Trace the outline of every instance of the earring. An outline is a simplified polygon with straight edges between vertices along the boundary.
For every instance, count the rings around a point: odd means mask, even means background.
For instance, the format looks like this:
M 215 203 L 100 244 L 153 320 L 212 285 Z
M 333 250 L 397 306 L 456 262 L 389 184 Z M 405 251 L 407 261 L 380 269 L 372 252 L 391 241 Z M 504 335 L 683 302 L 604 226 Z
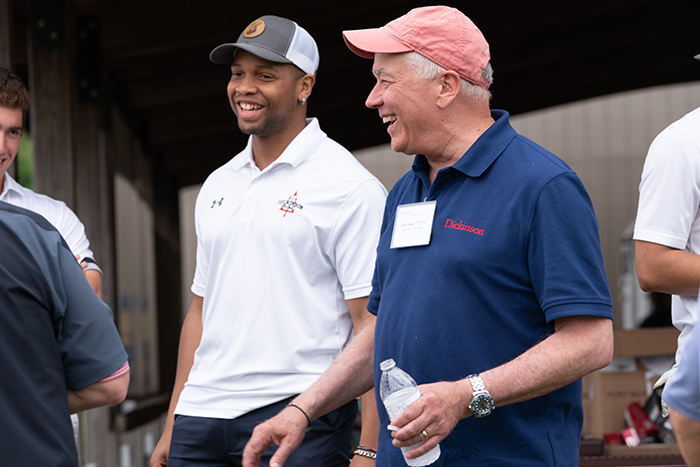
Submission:
M 301 101 L 301 105 L 304 106 L 306 102 L 306 99 L 302 97 Z

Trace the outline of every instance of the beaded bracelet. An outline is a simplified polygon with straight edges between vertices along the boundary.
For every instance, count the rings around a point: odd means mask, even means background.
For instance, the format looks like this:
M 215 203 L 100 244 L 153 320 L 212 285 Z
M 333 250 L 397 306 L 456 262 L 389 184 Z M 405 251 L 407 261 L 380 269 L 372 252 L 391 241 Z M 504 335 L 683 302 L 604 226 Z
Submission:
M 376 459 L 376 452 L 365 451 L 365 450 L 358 447 L 354 452 L 353 454 L 373 459 Z

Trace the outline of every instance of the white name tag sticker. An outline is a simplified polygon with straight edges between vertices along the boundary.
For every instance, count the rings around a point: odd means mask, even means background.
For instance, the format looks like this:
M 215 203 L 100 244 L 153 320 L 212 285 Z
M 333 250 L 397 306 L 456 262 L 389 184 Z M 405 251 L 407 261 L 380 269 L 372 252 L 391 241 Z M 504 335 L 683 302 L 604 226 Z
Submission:
M 391 248 L 399 248 L 428 245 L 430 242 L 433 221 L 436 208 L 436 200 L 426 202 L 407 204 L 398 206 L 392 235 Z

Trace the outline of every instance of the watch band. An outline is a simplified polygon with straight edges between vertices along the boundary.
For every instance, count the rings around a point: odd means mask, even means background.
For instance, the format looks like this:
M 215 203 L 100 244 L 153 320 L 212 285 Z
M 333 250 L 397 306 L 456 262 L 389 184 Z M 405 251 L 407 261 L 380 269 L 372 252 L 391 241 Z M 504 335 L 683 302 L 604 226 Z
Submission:
M 487 392 L 481 376 L 477 374 L 475 374 L 468 376 L 468 378 L 472 385 L 473 391 L 473 395 L 472 397 L 478 393 L 483 392 Z

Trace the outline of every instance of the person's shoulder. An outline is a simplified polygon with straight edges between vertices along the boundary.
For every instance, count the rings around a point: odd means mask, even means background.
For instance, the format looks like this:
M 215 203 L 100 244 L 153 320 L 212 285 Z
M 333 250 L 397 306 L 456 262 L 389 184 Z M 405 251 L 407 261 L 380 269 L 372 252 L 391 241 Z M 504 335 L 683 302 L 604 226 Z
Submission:
M 378 180 L 349 150 L 342 145 L 331 138 L 327 137 L 319 146 L 316 152 L 317 160 L 323 163 L 328 171 L 344 178 L 349 179 L 354 179 L 359 183 L 371 180 Z
M 246 149 L 244 149 L 226 162 L 212 171 L 205 179 L 202 185 L 210 185 L 221 182 L 224 179 L 228 184 L 228 177 L 238 172 L 246 163 Z
M 5 202 L 0 201 L 0 221 L 14 229 L 39 229 L 48 232 L 57 232 L 54 226 L 42 215 L 32 210 Z
M 689 112 L 675 122 L 673 123 L 676 125 L 683 125 L 692 126 L 696 131 L 700 132 L 700 107 L 699 107 Z
M 70 211 L 70 209 L 65 202 L 53 198 L 47 195 L 33 191 L 33 190 L 26 187 L 20 187 L 23 200 L 23 207 L 40 213 L 46 216 L 56 212 Z
M 573 172 L 563 159 L 525 135 L 518 132 L 511 126 L 509 113 L 501 110 L 492 110 L 492 116 L 496 119 L 496 123 L 492 127 L 494 132 L 493 141 L 498 152 L 496 156 L 497 165 L 510 171 L 516 176 L 547 177 L 566 172 Z
M 679 130 L 688 134 L 696 139 L 700 139 L 700 107 L 689 112 L 679 119 L 673 122 L 660 133 L 660 136 Z
M 693 163 L 697 162 L 698 147 L 700 144 L 700 108 L 697 108 L 672 123 L 662 130 L 654 139 L 651 144 L 647 155 L 647 159 L 656 160 L 665 164 L 676 163 L 680 162 Z
M 497 164 L 520 183 L 533 183 L 537 186 L 562 175 L 578 178 L 573 170 L 562 158 L 522 134 L 517 134 L 512 143 L 504 153 L 496 160 L 502 163 Z

